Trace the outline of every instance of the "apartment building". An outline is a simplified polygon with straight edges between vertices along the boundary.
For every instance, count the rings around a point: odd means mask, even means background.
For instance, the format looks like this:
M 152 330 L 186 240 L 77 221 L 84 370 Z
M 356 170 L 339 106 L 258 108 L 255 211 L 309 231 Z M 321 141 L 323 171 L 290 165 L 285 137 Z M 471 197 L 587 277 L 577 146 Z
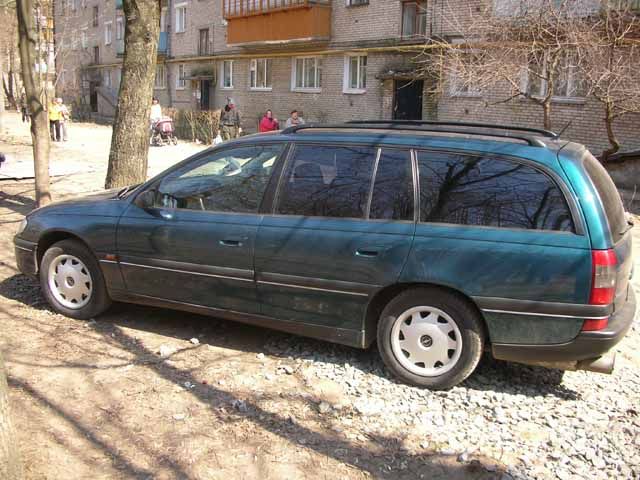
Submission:
M 292 109 L 300 110 L 307 121 L 334 122 L 356 119 L 440 119 L 542 125 L 542 109 L 528 102 L 519 100 L 506 103 L 495 102 L 504 92 L 449 91 L 438 97 L 432 96 L 429 81 L 416 73 L 418 59 L 427 38 L 454 39 L 462 27 L 489 4 L 501 3 L 494 0 L 164 0 L 162 7 L 155 92 L 162 105 L 182 109 L 218 109 L 232 97 L 242 114 L 245 132 L 255 131 L 260 117 L 266 109 L 272 109 L 277 118 L 285 120 Z M 121 0 L 56 0 L 57 67 L 62 78 L 58 85 L 62 93 L 103 117 L 113 116 L 119 87 L 125 23 Z M 569 124 L 567 135 L 596 149 L 607 144 L 599 105 L 568 87 L 554 101 L 554 127 L 560 129 Z M 640 147 L 637 118 L 628 117 L 617 126 L 625 148 Z

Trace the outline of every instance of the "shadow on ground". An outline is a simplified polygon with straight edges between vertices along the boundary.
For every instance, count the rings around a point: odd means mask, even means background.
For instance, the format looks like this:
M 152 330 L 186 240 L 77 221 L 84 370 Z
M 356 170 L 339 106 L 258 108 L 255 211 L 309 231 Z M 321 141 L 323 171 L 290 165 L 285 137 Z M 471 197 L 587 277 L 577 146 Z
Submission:
M 364 373 L 382 376 L 394 381 L 387 372 L 374 346 L 366 351 L 233 322 L 189 313 L 129 304 L 115 304 L 110 310 L 101 316 L 99 325 L 109 325 L 120 326 L 185 340 L 198 336 L 201 343 L 244 352 L 257 353 L 265 352 L 277 357 L 313 360 L 341 365 L 347 363 Z M 483 357 L 474 374 L 461 385 L 466 388 L 478 391 L 491 391 L 509 394 L 520 394 L 530 396 L 544 396 L 551 395 L 564 400 L 578 399 L 578 393 L 562 386 L 563 371 L 497 361 L 487 353 Z M 51 310 L 40 294 L 37 282 L 19 273 L 0 282 L 0 296 L 21 302 L 34 308 Z

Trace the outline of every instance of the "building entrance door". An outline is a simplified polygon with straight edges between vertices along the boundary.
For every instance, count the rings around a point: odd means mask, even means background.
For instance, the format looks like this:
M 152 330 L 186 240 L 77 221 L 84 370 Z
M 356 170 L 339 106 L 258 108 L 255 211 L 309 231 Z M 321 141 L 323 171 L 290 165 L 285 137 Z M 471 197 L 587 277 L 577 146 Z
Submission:
M 202 111 L 210 110 L 210 87 L 211 83 L 210 80 L 200 80 L 200 107 Z
M 90 93 L 90 103 L 91 111 L 95 113 L 96 112 L 98 112 L 98 101 L 97 86 L 96 82 L 90 82 L 89 95 Z
M 394 80 L 394 97 L 393 120 L 422 120 L 423 116 L 423 96 L 424 80 Z

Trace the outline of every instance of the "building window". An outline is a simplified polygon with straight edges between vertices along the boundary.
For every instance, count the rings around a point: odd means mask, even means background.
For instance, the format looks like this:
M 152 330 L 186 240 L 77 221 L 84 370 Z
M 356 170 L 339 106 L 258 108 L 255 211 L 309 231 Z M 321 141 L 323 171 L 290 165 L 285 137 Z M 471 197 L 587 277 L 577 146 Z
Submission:
M 164 64 L 160 64 L 156 66 L 156 69 L 154 87 L 156 89 L 166 89 L 166 70 Z M 184 73 L 184 66 L 180 65 L 179 67 L 183 67 L 182 69 Z M 184 76 L 183 74 L 183 80 Z
M 250 89 L 272 89 L 272 59 L 252 59 L 250 67 Z
M 87 48 L 88 44 L 87 37 L 87 33 L 86 29 L 83 29 L 81 32 L 81 47 L 83 48 Z
M 93 59 L 95 64 L 99 64 L 100 63 L 99 46 L 94 46 L 93 49 Z
M 369 0 L 346 0 L 347 2 L 347 6 L 354 6 L 367 5 L 369 4 Z
M 471 78 L 465 78 L 465 60 L 463 57 L 459 68 L 454 68 L 447 74 L 448 93 L 450 96 L 471 97 L 476 97 L 481 95 L 481 91 L 471 74 Z M 466 77 L 469 77 L 468 73 Z
M 294 59 L 294 65 L 292 74 L 293 78 L 292 86 L 294 90 L 311 91 L 316 91 L 320 90 L 322 81 L 322 59 L 319 57 L 304 57 Z
M 198 55 L 209 55 L 209 28 L 199 29 L 198 46 Z
M 116 68 L 115 71 L 115 87 L 118 88 L 120 87 L 122 76 L 122 69 L 120 68 Z
M 86 8 L 87 6 L 87 1 L 85 0 L 80 0 L 80 4 L 82 8 Z M 78 0 L 73 0 L 76 1 Z
M 233 89 L 233 60 L 224 60 L 222 63 L 222 88 L 229 89 Z
M 77 7 L 77 0 L 70 0 L 70 7 L 72 11 L 76 11 Z
M 176 78 L 176 89 L 183 89 L 186 87 L 185 70 L 185 65 L 183 64 L 179 64 L 178 67 L 178 74 Z
M 112 87 L 111 73 L 110 69 L 105 69 L 104 72 L 104 83 L 105 87 L 110 88 Z
M 427 29 L 427 3 L 422 1 L 410 1 L 402 3 L 402 36 L 404 37 L 425 36 Z
M 112 42 L 112 23 L 110 20 L 109 22 L 105 22 L 105 45 L 110 45 Z
M 93 26 L 96 27 L 98 26 L 99 22 L 99 8 L 98 6 L 94 6 L 93 9 Z
M 124 37 L 124 19 L 121 15 L 116 18 L 116 40 L 122 40 Z
M 367 55 L 345 55 L 344 70 L 344 82 L 343 89 L 344 93 L 364 93 L 366 90 L 366 81 L 367 59 Z
M 555 74 L 554 81 L 553 98 L 562 99 L 581 99 L 585 97 L 586 93 L 586 89 L 584 79 L 580 74 L 576 59 L 571 55 L 565 55 L 560 61 Z M 547 62 L 542 62 L 542 66 L 537 63 L 531 63 L 524 77 L 526 84 L 523 89 L 527 91 L 530 95 L 538 97 L 544 97 L 548 90 L 547 69 Z
M 187 21 L 186 23 L 187 8 L 186 4 L 180 4 L 175 7 L 176 29 L 176 33 L 181 33 L 186 31 Z

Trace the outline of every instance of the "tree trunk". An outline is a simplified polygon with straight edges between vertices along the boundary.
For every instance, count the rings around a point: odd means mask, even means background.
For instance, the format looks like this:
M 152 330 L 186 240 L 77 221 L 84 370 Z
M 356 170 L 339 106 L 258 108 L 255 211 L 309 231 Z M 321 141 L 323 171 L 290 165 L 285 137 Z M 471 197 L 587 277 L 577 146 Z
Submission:
M 17 0 L 16 5 L 18 24 L 20 57 L 23 81 L 28 107 L 31 114 L 31 132 L 33 147 L 35 180 L 36 202 L 37 207 L 43 206 L 51 202 L 49 174 L 49 163 L 50 141 L 48 119 L 48 114 L 45 107 L 45 86 L 40 76 L 35 71 L 35 66 L 41 64 L 40 58 L 37 54 L 38 35 L 34 23 L 35 12 L 32 0 Z
M 8 395 L 8 388 L 5 368 L 1 352 L 0 355 L 0 478 L 5 479 L 19 480 L 22 476 L 22 471 L 19 457 L 16 433 L 11 420 Z
M 620 149 L 620 145 L 613 129 L 613 123 L 614 119 L 613 112 L 613 105 L 608 101 L 605 105 L 605 122 L 608 138 L 610 144 L 610 148 L 604 150 L 601 155 L 601 161 L 603 164 L 607 162 L 610 156 L 616 153 Z
M 0 134 L 4 134 L 4 125 L 5 107 L 4 100 L 1 90 L 0 93 Z M 3 69 L 4 61 L 4 57 L 1 46 L 0 48 L 0 80 L 2 83 L 3 87 L 5 87 L 4 74 Z M 5 89 L 6 92 L 6 88 Z
M 548 130 L 552 130 L 551 113 L 551 100 L 549 99 L 543 103 L 543 121 L 544 129 Z
M 125 38 L 125 49 L 123 63 L 122 78 L 115 118 L 105 188 L 114 188 L 143 182 L 146 178 L 150 135 L 149 128 L 149 118 L 155 73 L 160 23 L 160 6 L 158 0 L 123 0 L 123 6 L 126 19 Z

